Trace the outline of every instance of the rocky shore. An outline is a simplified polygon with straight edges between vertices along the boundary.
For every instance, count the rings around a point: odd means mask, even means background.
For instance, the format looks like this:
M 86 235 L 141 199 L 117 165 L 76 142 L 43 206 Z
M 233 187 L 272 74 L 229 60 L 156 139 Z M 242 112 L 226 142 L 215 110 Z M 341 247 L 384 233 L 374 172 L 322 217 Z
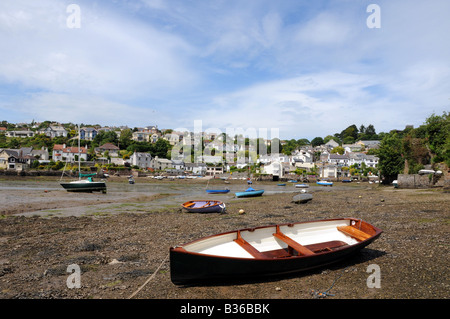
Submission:
M 194 214 L 182 211 L 178 202 L 164 208 L 152 209 L 150 203 L 161 194 L 117 196 L 113 194 L 108 197 L 91 194 L 74 196 L 60 191 L 31 191 L 1 190 L 0 243 L 0 299 L 125 299 L 130 297 L 140 299 L 311 299 L 330 288 L 327 299 L 446 299 L 450 297 L 449 246 L 450 238 L 450 195 L 441 189 L 401 189 L 365 183 L 349 188 L 330 187 L 310 190 L 314 199 L 304 204 L 292 203 L 293 193 L 282 193 L 253 198 L 228 201 L 226 213 Z M 360 218 L 384 230 L 379 239 L 350 259 L 327 267 L 290 276 L 250 282 L 236 282 L 199 286 L 179 287 L 170 282 L 169 247 L 209 235 L 230 230 L 270 224 L 353 216 Z M 61 217 L 51 214 L 44 216 L 17 216 L 22 213 L 70 207 L 79 202 L 87 209 L 91 205 L 116 204 L 113 215 L 104 210 L 97 214 Z M 367 282 L 370 272 L 369 265 L 379 265 L 382 285 L 378 288 L 369 288 Z M 71 274 L 68 265 L 79 265 L 81 273 L 80 287 L 69 288 L 68 279 Z

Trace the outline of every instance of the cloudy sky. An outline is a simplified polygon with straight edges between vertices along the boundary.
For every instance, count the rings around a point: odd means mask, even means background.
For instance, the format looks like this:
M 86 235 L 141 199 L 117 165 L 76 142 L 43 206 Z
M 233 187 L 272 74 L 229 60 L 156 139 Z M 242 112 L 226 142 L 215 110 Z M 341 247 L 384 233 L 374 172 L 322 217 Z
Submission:
M 377 132 L 402 129 L 409 124 L 419 127 L 432 112 L 438 115 L 450 110 L 450 1 L 446 0 L 385 0 L 335 0 L 331 1 L 285 0 L 98 0 L 1 0 L 0 8 L 0 119 L 15 123 L 47 120 L 88 124 L 141 126 L 156 125 L 160 128 L 184 128 L 192 130 L 196 121 L 201 121 L 203 130 L 217 127 L 224 132 L 228 128 L 278 129 L 280 138 L 292 139 L 322 137 L 339 132 L 352 124 L 374 125 Z M 373 11 L 369 4 L 376 4 L 379 10 Z

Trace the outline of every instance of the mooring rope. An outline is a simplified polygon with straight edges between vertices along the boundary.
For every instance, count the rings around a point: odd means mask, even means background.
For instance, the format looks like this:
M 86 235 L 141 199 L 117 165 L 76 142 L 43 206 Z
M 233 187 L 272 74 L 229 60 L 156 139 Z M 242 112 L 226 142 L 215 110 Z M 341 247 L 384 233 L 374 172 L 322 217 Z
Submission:
M 132 298 L 138 293 L 152 280 L 163 265 L 165 263 L 169 256 L 169 254 L 167 254 L 165 258 L 159 266 L 152 275 L 148 278 L 144 284 L 139 287 L 135 292 L 128 297 L 128 299 L 130 299 Z
M 326 290 L 322 292 L 317 291 L 313 290 L 311 292 L 314 298 L 325 298 L 329 296 L 336 296 L 333 294 L 329 293 L 329 292 L 333 287 L 336 282 L 344 273 L 348 267 L 348 266 L 342 270 L 341 274 L 337 277 L 335 279 L 330 287 Z

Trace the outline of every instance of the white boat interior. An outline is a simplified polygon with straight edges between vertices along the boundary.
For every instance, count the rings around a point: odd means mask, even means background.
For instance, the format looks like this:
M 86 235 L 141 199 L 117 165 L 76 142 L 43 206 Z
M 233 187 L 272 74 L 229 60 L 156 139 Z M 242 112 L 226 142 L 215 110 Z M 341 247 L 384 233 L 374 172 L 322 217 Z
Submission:
M 225 257 L 252 258 L 265 257 L 271 254 L 268 252 L 279 251 L 285 251 L 292 248 L 300 253 L 297 255 L 307 255 L 315 253 L 303 246 L 314 245 L 322 243 L 340 242 L 340 245 L 350 245 L 358 243 L 358 240 L 341 230 L 349 225 L 353 221 L 344 219 L 345 220 L 333 220 L 294 224 L 256 228 L 252 230 L 244 230 L 217 235 L 209 237 L 184 245 L 185 251 Z M 279 255 L 275 257 L 287 257 Z

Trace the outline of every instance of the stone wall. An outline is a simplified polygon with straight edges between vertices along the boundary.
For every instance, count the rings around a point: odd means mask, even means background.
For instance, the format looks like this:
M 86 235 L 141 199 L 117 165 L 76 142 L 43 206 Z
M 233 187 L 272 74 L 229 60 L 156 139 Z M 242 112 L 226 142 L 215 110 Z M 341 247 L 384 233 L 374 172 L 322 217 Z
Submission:
M 443 187 L 447 179 L 445 175 L 431 175 L 427 174 L 423 175 L 415 174 L 399 174 L 397 179 L 399 188 L 424 188 L 439 187 Z

